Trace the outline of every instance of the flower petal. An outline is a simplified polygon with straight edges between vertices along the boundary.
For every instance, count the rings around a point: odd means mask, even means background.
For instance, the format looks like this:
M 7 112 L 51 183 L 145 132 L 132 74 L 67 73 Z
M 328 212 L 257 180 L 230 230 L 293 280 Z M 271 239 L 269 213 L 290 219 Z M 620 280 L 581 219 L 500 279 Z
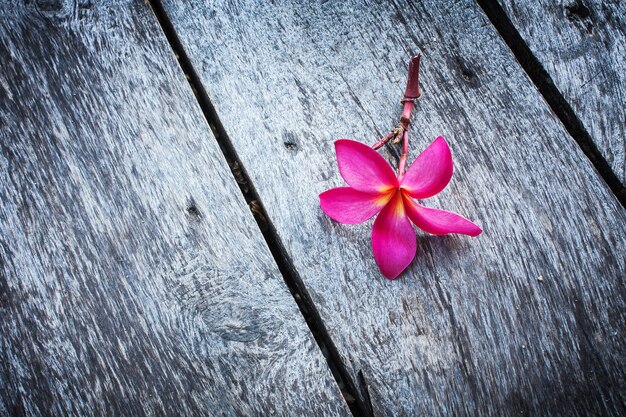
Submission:
M 422 199 L 431 197 L 442 191 L 448 185 L 453 173 L 453 163 L 450 149 L 444 137 L 440 136 L 420 154 L 412 164 L 402 179 L 401 183 L 401 187 L 409 193 L 413 198 Z
M 482 232 L 481 228 L 472 222 L 457 214 L 452 212 L 425 207 L 416 203 L 409 197 L 404 194 L 404 205 L 408 216 L 417 227 L 429 233 L 436 235 L 444 235 L 452 233 L 463 234 L 471 236 L 477 236 Z
M 386 205 L 393 195 L 393 192 L 381 193 L 366 193 L 355 190 L 350 187 L 339 187 L 327 191 L 319 195 L 321 208 L 328 216 L 337 221 L 342 223 L 355 224 L 363 222 L 375 215 Z
M 346 139 L 340 139 L 335 142 L 335 146 L 340 173 L 348 185 L 359 191 L 366 192 L 384 192 L 398 187 L 398 182 L 393 170 L 387 161 L 373 149 L 362 143 Z
M 391 200 L 382 210 L 374 222 L 372 234 L 372 247 L 375 259 L 383 275 L 390 279 L 395 279 L 412 261 L 416 253 L 417 244 L 415 232 L 405 212 L 401 192 L 396 192 Z

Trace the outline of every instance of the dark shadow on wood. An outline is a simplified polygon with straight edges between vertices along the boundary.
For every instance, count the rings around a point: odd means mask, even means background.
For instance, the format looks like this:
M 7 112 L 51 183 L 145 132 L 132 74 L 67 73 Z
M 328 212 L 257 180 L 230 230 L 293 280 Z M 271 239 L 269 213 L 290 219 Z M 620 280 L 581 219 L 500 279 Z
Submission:
M 568 101 L 563 96 L 548 73 L 531 51 L 497 0 L 475 0 L 479 5 L 514 55 L 516 59 L 534 84 L 552 110 L 559 119 L 569 134 L 573 138 L 618 199 L 622 206 L 626 208 L 626 188 L 620 181 L 600 152 L 590 135 Z
M 274 259 L 309 328 L 326 359 L 334 377 L 354 417 L 374 416 L 367 391 L 359 390 L 350 376 L 342 359 L 305 287 L 272 223 L 231 142 L 200 79 L 184 49 L 168 16 L 160 0 L 150 0 L 149 2 L 175 55 L 185 75 L 207 121 L 215 136 L 241 192 L 250 208 Z

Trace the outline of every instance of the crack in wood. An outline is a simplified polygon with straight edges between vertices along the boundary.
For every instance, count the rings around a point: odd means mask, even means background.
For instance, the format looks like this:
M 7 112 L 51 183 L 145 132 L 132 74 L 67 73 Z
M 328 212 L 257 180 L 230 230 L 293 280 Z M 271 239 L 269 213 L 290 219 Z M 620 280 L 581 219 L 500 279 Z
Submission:
M 623 207 L 626 207 L 626 189 L 599 150 L 597 146 L 570 104 L 565 98 L 543 66 L 532 52 L 497 0 L 475 0 L 477 2 L 509 48 L 519 63 L 572 138 L 576 141 L 580 148 L 609 187 Z M 568 9 L 568 13 L 574 13 L 577 18 L 584 19 L 590 11 L 576 8 Z
M 361 389 L 365 396 L 365 400 L 366 402 L 368 415 L 374 416 L 373 407 L 369 390 L 368 384 L 366 380 L 363 372 L 361 368 L 357 374 L 358 376 Z
M 250 179 L 237 155 L 212 103 L 182 45 L 170 20 L 160 0 L 149 0 L 150 5 L 191 88 L 227 162 L 244 198 L 249 205 L 254 217 L 286 284 L 307 324 L 312 335 L 327 361 L 332 374 L 341 390 L 348 406 L 354 417 L 373 417 L 372 406 L 367 389 L 365 389 L 366 399 L 359 395 L 355 382 L 350 375 L 324 325 L 319 314 L 276 232 Z M 356 398 L 355 402 L 349 401 L 349 397 Z M 192 214 L 188 206 L 187 213 Z

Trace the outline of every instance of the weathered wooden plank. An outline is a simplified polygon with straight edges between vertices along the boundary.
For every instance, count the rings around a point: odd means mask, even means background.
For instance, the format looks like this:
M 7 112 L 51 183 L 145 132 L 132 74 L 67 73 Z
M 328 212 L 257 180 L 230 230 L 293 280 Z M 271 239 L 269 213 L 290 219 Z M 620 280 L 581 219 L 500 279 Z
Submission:
M 231 140 L 265 206 L 277 232 L 354 381 L 361 383 L 360 399 L 367 403 L 366 384 L 375 415 L 576 415 L 621 414 L 624 406 L 624 288 L 626 235 L 625 212 L 547 106 L 478 7 L 471 1 L 314 2 L 194 1 L 184 3 L 167 0 L 164 6 Z M 408 57 L 422 49 L 425 54 L 422 77 L 424 94 L 415 112 L 412 158 L 438 135 L 445 134 L 453 149 L 457 172 L 449 188 L 426 204 L 463 213 L 485 227 L 480 238 L 419 236 L 418 255 L 407 273 L 393 283 L 380 276 L 370 249 L 371 222 L 353 227 L 332 222 L 319 209 L 318 193 L 340 184 L 332 143 L 335 138 L 348 137 L 372 143 L 394 126 L 399 115 Z M 399 153 L 386 151 L 385 155 L 394 160 Z
M 623 67 L 626 56 L 626 7 L 625 2 L 597 0 L 552 0 L 530 1 L 499 0 L 505 12 L 533 53 L 540 62 L 564 97 L 571 105 L 586 128 L 595 144 L 623 185 L 626 185 L 626 92 L 626 72 Z
M 0 227 L 0 415 L 350 415 L 322 355 L 282 279 L 151 9 L 142 1 L 123 2 L 31 2 L 26 5 L 3 2 L 0 14 Z

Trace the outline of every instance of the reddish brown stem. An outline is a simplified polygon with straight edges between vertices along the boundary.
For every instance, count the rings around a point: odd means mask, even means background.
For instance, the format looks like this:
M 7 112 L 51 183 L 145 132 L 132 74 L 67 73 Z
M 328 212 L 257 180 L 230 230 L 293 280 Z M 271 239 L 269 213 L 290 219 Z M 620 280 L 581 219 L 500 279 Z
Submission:
M 408 155 L 408 131 L 405 131 L 403 135 L 403 152 L 400 158 L 399 162 L 399 166 L 398 175 L 397 177 L 399 181 L 402 180 L 406 170 L 406 166 Z
M 420 97 L 421 93 L 419 89 L 419 70 L 421 57 L 421 53 L 413 57 L 412 56 L 410 63 L 409 63 L 407 84 L 404 95 L 404 100 L 414 100 Z
M 414 101 L 412 100 L 403 100 L 404 108 L 403 106 L 403 111 L 401 117 L 401 121 L 406 119 L 407 126 L 410 121 L 414 105 Z
M 408 124 L 410 120 L 411 114 L 413 107 L 413 101 L 405 101 L 401 121 L 406 120 L 406 126 L 404 130 L 402 138 L 403 142 L 403 150 L 400 159 L 399 163 L 398 176 L 398 180 L 401 180 L 405 173 L 406 169 L 407 160 L 409 151 L 409 134 L 408 130 L 409 126 Z
M 376 150 L 379 149 L 391 140 L 395 143 L 403 142 L 403 151 L 399 162 L 398 179 L 401 179 L 405 172 L 408 155 L 408 131 L 415 100 L 421 95 L 419 88 L 419 66 L 421 54 L 413 57 L 409 63 L 408 76 L 407 84 L 402 101 L 404 108 L 400 120 L 396 128 L 392 130 L 389 134 L 381 139 L 371 147 Z
M 372 144 L 372 148 L 375 150 L 377 150 L 380 148 L 391 139 L 395 136 L 394 133 L 395 132 L 391 132 L 385 137 L 384 137 L 373 145 Z

